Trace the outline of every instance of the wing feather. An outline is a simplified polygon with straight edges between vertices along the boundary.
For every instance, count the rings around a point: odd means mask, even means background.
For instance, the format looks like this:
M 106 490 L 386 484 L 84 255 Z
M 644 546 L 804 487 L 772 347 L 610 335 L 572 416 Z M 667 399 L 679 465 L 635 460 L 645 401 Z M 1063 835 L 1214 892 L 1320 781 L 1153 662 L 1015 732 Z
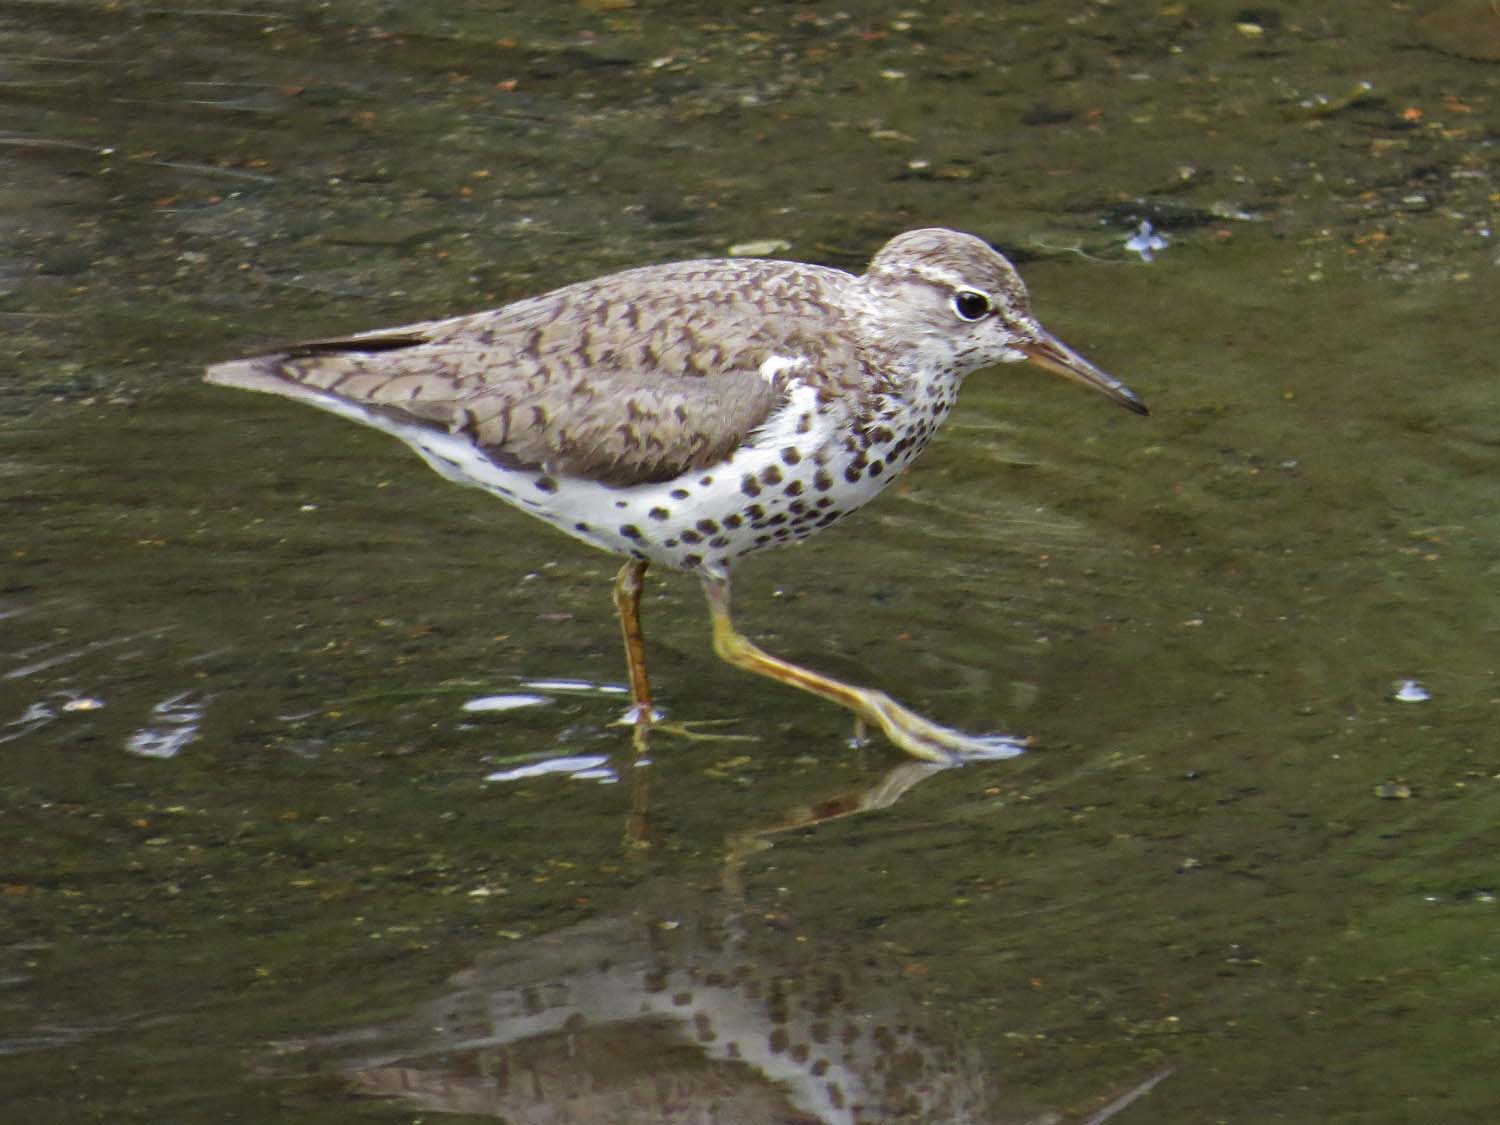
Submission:
M 723 461 L 769 417 L 789 392 L 790 380 L 841 383 L 860 359 L 829 325 L 839 317 L 839 294 L 853 279 L 837 270 L 779 262 L 699 261 L 628 271 L 478 314 L 296 345 L 279 352 L 209 368 L 208 381 L 285 395 L 349 415 L 352 406 L 468 436 L 497 464 L 534 467 L 619 485 L 666 479 Z M 774 357 L 805 362 L 769 364 Z

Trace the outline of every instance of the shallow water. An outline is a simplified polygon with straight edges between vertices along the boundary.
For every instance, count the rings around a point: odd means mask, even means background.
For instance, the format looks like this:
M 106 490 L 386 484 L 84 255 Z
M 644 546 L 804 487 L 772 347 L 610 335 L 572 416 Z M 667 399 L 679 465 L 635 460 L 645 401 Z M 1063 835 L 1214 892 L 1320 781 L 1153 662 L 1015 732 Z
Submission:
M 1484 1120 L 1493 1111 L 1497 988 L 1496 474 L 1500 415 L 1494 356 L 1500 68 L 1426 49 L 1408 14 L 1375 4 L 1307 20 L 1234 6 L 1008 5 L 994 13 L 906 3 L 858 10 L 584 3 L 541 17 L 488 5 L 280 4 L 240 10 L 0 1 L 0 782 L 5 788 L 0 1089 L 20 1120 L 408 1120 L 422 1111 L 602 1121 L 853 1119 L 993 1121 L 1084 1120 L 1115 1103 L 1120 1122 Z M 748 562 L 736 579 L 742 626 L 774 652 L 891 692 L 943 723 L 1032 736 L 1022 758 L 933 773 L 877 742 L 852 751 L 841 712 L 715 662 L 696 584 L 653 574 L 645 603 L 654 675 L 671 718 L 730 721 L 715 740 L 654 739 L 649 766 L 632 761 L 608 586 L 615 562 L 435 475 L 390 440 L 289 404 L 201 386 L 201 367 L 268 343 L 467 311 L 613 269 L 781 238 L 789 255 L 855 269 L 894 231 L 937 223 L 982 233 L 1020 261 L 1045 324 L 1142 393 L 1154 414 L 1142 421 L 1031 369 L 977 374 L 942 437 L 889 493 L 826 537 Z M 1149 265 L 1123 246 L 1144 218 L 1168 240 Z

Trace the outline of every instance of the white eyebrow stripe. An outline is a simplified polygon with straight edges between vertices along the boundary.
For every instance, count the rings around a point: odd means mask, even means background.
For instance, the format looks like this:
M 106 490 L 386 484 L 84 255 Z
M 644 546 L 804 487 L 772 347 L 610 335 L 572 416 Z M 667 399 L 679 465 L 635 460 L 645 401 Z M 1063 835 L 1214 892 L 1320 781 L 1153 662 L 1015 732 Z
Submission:
M 962 275 L 939 266 L 923 263 L 914 267 L 913 272 L 918 276 L 934 284 L 954 290 L 971 289 L 977 292 L 985 292 L 982 289 L 968 282 Z

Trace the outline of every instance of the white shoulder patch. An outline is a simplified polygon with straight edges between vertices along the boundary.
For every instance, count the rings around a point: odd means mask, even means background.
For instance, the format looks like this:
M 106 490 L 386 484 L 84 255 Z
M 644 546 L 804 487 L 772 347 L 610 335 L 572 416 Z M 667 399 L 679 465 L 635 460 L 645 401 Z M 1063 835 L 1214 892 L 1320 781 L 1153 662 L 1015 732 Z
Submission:
M 784 403 L 765 420 L 752 436 L 750 445 L 755 449 L 777 449 L 789 445 L 799 445 L 814 448 L 830 440 L 834 422 L 826 412 L 819 409 L 817 391 L 809 384 L 794 379 L 788 383 L 788 393 Z
M 773 354 L 763 361 L 758 372 L 761 378 L 768 382 L 774 384 L 783 373 L 796 370 L 808 366 L 808 359 L 804 356 L 798 356 L 792 357 Z

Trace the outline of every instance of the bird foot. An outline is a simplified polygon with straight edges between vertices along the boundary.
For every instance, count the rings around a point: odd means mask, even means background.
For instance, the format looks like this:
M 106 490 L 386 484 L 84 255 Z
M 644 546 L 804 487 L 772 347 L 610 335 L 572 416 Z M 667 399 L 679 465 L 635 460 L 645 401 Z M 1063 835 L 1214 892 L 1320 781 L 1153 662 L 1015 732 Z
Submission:
M 655 734 L 659 733 L 692 741 L 738 741 L 749 742 L 758 741 L 757 736 L 741 734 L 715 732 L 704 728 L 722 727 L 738 723 L 740 719 L 666 720 L 660 711 L 653 709 L 645 711 L 638 705 L 631 708 L 611 725 L 632 727 Z
M 969 735 L 933 722 L 900 705 L 883 692 L 867 691 L 860 694 L 855 730 L 856 745 L 864 740 L 867 723 L 877 725 L 891 742 L 916 758 L 946 765 L 957 765 L 965 762 L 1007 759 L 1020 755 L 1029 744 L 1030 739 L 1004 735 Z
M 741 721 L 737 719 L 707 719 L 705 720 L 684 720 L 653 723 L 650 729 L 654 732 L 660 732 L 691 741 L 716 741 L 749 742 L 759 741 L 758 737 L 753 735 L 730 733 L 719 733 L 703 730 L 702 728 L 728 725 Z

